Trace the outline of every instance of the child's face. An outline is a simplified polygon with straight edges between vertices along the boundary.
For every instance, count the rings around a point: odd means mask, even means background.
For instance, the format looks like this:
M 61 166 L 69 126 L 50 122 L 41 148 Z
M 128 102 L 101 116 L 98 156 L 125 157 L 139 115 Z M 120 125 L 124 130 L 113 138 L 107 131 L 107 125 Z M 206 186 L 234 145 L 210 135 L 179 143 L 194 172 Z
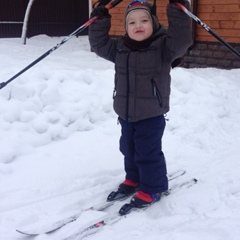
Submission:
M 138 9 L 140 10 L 135 10 L 130 13 L 129 14 L 126 24 L 127 32 L 130 38 L 136 41 L 142 41 L 148 38 L 152 35 L 153 31 L 152 21 L 149 14 L 144 10 Z

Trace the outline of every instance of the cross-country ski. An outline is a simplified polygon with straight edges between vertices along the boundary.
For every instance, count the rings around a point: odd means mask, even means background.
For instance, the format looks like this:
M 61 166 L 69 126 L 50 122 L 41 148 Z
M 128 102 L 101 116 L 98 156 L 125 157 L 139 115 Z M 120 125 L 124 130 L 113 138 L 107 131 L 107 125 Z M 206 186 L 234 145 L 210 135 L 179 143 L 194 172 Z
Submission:
M 97 214 L 101 214 L 100 211 L 103 211 L 108 208 L 112 206 L 115 202 L 108 202 L 106 201 L 106 197 L 105 195 L 105 200 L 102 200 L 101 202 L 91 206 L 84 209 L 79 209 L 80 211 L 76 213 L 72 214 L 68 214 L 67 216 L 52 216 L 51 218 L 45 219 L 47 218 L 44 219 L 40 222 L 36 222 L 36 223 L 23 226 L 17 229 L 17 232 L 28 235 L 35 236 L 41 234 L 43 234 L 50 233 L 80 218 L 85 219 L 87 214 L 85 213 L 91 211 L 97 212 Z M 180 177 L 184 175 L 187 172 L 184 170 L 178 170 L 168 175 L 169 181 L 171 181 Z M 92 213 L 90 213 L 90 216 L 92 216 Z M 96 218 L 95 221 L 96 223 Z

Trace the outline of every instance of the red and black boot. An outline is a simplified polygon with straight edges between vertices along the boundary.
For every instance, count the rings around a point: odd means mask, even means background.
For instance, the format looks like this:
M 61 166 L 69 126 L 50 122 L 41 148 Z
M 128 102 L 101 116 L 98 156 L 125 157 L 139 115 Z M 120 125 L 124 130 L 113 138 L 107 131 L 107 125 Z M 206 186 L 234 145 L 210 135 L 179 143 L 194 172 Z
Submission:
M 132 198 L 129 204 L 124 204 L 119 211 L 120 216 L 121 215 L 125 215 L 129 213 L 134 209 L 142 209 L 147 207 L 156 202 L 160 200 L 161 196 L 161 193 L 151 194 L 146 193 L 142 191 L 138 191 Z
M 120 184 L 117 191 L 115 191 L 111 192 L 107 198 L 107 201 L 110 202 L 110 201 L 123 200 L 134 194 L 139 188 L 139 184 L 133 181 L 127 179 L 122 183 Z

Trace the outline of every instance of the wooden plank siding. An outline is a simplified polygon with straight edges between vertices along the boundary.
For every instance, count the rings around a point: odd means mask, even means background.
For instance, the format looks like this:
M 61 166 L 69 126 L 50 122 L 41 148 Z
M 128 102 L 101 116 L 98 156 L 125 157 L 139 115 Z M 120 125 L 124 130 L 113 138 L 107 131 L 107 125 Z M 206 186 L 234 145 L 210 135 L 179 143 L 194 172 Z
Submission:
M 198 0 L 198 17 L 205 23 L 215 32 L 222 38 L 226 41 L 230 43 L 240 43 L 240 0 Z M 216 42 L 216 39 L 203 29 L 199 26 L 197 26 L 196 41 L 201 41 Z

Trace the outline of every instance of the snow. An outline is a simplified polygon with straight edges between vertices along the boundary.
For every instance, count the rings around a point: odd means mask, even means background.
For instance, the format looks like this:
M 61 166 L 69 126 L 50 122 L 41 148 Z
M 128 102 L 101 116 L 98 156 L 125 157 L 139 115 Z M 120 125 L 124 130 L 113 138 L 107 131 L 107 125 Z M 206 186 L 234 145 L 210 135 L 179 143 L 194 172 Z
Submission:
M 96 56 L 90 49 L 87 37 L 79 37 L 72 39 L 28 71 L 0 90 L 0 240 L 23 240 L 32 239 L 15 231 L 18 227 L 64 215 L 76 214 L 105 198 L 124 179 L 123 158 L 118 149 L 120 127 L 117 123 L 117 117 L 112 108 L 114 65 Z M 197 177 L 198 183 L 190 188 L 183 188 L 166 197 L 145 211 L 132 213 L 114 225 L 106 226 L 97 233 L 88 237 L 89 240 L 135 240 L 159 240 L 238 240 L 240 235 L 240 106 L 240 69 L 224 70 L 211 68 L 199 69 L 189 69 L 177 68 L 172 71 L 171 109 L 167 116 L 168 120 L 163 140 L 163 145 L 169 173 L 185 168 L 187 173 L 178 180 L 173 180 L 169 185 Z M 0 39 L 0 56 L 1 82 L 5 82 L 18 72 L 62 40 L 62 38 L 51 38 L 44 35 L 40 35 L 27 40 L 27 45 L 22 45 L 20 39 Z M 55 239 L 59 240 L 72 235 L 88 220 L 84 217 L 51 234 L 43 234 L 33 238 L 37 240 Z M 116 212 L 123 203 L 116 203 L 111 210 Z M 73 239 L 81 239 L 76 234 Z

